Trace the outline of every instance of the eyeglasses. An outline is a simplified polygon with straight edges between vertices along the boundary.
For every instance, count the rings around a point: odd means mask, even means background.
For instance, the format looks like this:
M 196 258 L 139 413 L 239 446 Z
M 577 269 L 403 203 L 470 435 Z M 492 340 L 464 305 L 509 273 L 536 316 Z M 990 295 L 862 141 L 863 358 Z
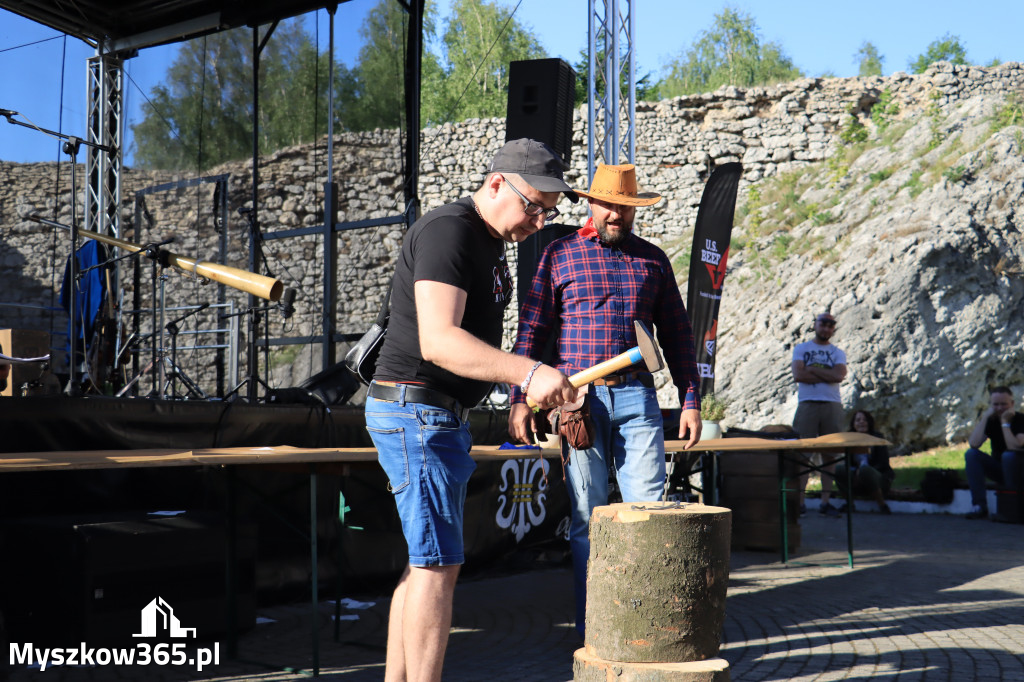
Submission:
M 528 216 L 538 216 L 543 214 L 545 222 L 552 220 L 561 214 L 557 208 L 546 208 L 532 202 L 528 199 L 503 176 L 502 176 L 508 186 L 525 202 L 524 211 Z

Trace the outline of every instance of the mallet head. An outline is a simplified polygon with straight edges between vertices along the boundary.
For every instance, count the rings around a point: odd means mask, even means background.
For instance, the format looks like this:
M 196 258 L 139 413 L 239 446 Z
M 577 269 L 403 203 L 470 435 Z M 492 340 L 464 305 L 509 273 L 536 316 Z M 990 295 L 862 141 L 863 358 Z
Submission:
M 648 371 L 654 373 L 664 368 L 664 362 L 661 354 L 656 342 L 650 332 L 642 321 L 638 320 L 634 320 L 634 324 L 637 340 L 637 344 Z

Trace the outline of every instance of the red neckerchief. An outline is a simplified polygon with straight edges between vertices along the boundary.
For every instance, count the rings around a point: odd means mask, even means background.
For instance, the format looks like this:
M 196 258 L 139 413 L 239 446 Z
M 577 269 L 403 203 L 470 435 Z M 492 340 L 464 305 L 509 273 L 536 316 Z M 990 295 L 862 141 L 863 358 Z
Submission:
M 584 226 L 578 230 L 578 234 L 584 239 L 588 239 L 596 237 L 599 239 L 599 235 L 597 230 L 593 223 L 593 217 L 590 216 Z

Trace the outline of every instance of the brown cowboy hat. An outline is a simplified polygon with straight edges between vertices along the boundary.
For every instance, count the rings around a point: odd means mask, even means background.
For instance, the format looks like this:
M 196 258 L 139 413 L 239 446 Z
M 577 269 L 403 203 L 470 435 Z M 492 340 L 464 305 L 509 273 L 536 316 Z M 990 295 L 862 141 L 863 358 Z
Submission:
M 634 164 L 612 165 L 600 164 L 594 175 L 589 192 L 575 190 L 579 196 L 615 204 L 630 206 L 649 206 L 655 204 L 661 200 L 661 195 L 653 192 L 638 192 L 635 169 Z

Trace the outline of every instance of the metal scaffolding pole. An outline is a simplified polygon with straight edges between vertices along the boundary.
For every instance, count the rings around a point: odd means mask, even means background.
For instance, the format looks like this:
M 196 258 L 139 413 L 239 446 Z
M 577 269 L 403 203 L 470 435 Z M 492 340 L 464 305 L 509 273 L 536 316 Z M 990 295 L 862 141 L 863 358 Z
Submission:
M 635 65 L 633 0 L 588 0 L 588 51 L 589 67 L 588 90 L 588 180 L 593 177 L 597 164 L 633 163 L 635 154 Z
M 98 54 L 88 60 L 88 107 L 86 163 L 87 188 L 85 198 L 84 229 L 121 238 L 119 211 L 121 192 L 123 118 L 123 59 Z M 105 151 L 101 147 L 108 147 L 113 151 Z

